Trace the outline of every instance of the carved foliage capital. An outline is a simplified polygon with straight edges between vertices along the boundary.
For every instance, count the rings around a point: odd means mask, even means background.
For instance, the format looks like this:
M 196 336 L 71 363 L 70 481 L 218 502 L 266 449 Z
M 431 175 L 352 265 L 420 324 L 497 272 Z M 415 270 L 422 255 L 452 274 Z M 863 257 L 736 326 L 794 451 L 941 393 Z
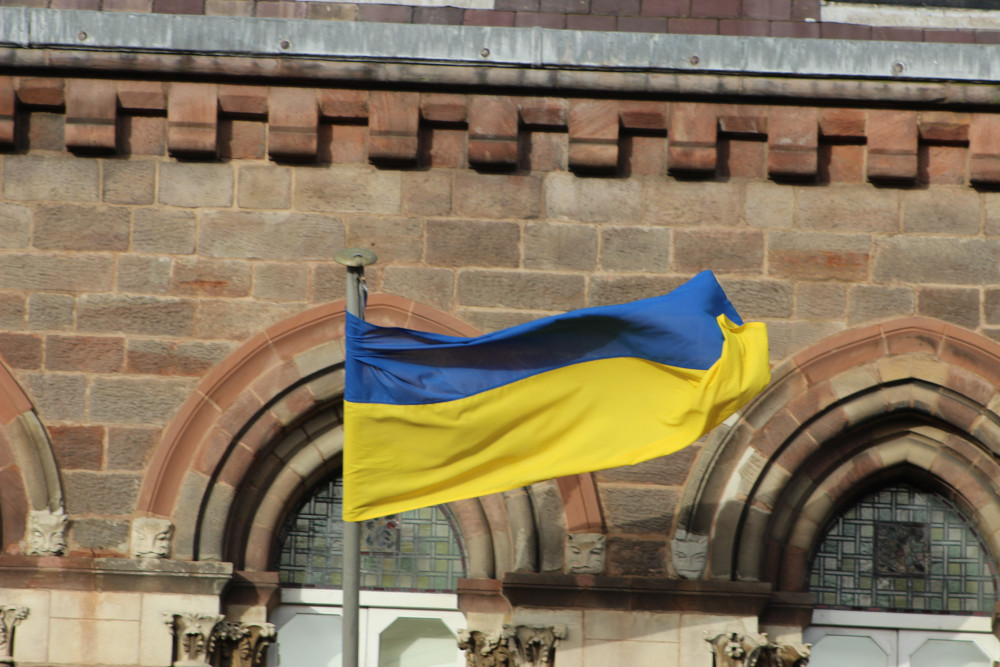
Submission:
M 766 633 L 758 635 L 728 632 L 704 639 L 711 645 L 714 656 L 713 663 L 715 667 L 803 667 L 807 665 L 810 653 L 810 645 L 777 644 L 769 640 Z
M 567 634 L 566 626 L 560 624 L 551 626 L 537 625 L 505 625 L 503 631 L 504 636 L 508 638 L 515 665 L 526 667 L 546 667 L 554 664 L 556 648 L 560 639 L 564 639 Z
M 29 608 L 22 606 L 4 606 L 0 605 L 0 664 L 13 664 L 13 648 L 15 627 L 28 617 L 29 613 Z

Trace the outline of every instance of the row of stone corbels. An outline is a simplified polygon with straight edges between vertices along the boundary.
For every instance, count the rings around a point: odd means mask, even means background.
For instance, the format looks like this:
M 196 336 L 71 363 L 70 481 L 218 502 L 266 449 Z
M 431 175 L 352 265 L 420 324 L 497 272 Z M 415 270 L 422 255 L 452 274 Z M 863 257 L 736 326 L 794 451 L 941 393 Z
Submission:
M 255 667 L 265 664 L 267 650 L 276 640 L 275 625 L 268 623 L 249 623 L 225 620 L 224 615 L 190 613 L 164 614 L 164 621 L 174 638 L 172 666 L 177 667 Z
M 466 664 L 471 667 L 550 667 L 555 664 L 556 650 L 560 640 L 567 637 L 567 627 L 560 624 L 550 626 L 533 624 L 531 625 L 504 625 L 501 631 L 494 632 L 486 632 L 475 630 L 459 630 L 458 647 L 466 652 Z
M 25 556 L 64 556 L 67 546 L 67 534 L 70 521 L 63 508 L 54 509 L 30 510 L 24 549 Z M 161 559 L 169 557 L 174 529 L 173 525 L 169 520 L 150 517 L 138 517 L 131 521 L 130 556 L 134 558 L 152 558 Z
M 0 145 L 14 145 L 15 107 L 66 108 L 65 143 L 70 150 L 116 151 L 116 114 L 167 114 L 167 149 L 177 156 L 212 157 L 217 156 L 219 116 L 266 119 L 268 126 L 268 153 L 274 159 L 310 161 L 318 158 L 320 122 L 367 123 L 369 128 L 368 156 L 371 162 L 404 165 L 418 162 L 421 125 L 461 126 L 468 130 L 467 156 L 470 166 L 512 169 L 517 163 L 521 128 L 569 132 L 569 168 L 584 171 L 614 171 L 618 168 L 620 133 L 665 133 L 669 139 L 667 161 L 670 172 L 709 176 L 717 170 L 719 133 L 768 142 L 768 174 L 775 178 L 810 179 L 819 173 L 819 142 L 867 144 L 867 177 L 873 181 L 914 181 L 918 174 L 918 144 L 967 145 L 970 149 L 970 181 L 974 184 L 1000 184 L 1000 115 L 983 113 L 674 102 L 639 100 L 581 99 L 231 85 L 221 84 L 0 76 Z

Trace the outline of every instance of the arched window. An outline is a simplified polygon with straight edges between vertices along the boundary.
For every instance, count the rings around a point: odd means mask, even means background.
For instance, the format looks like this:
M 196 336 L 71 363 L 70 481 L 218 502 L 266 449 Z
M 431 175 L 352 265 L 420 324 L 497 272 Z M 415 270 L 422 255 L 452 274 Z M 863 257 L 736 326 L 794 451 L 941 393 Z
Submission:
M 465 664 L 457 645 L 455 632 L 466 623 L 457 609 L 457 582 L 466 572 L 465 550 L 448 507 L 430 507 L 363 522 L 361 528 L 360 663 L 366 667 L 423 667 Z M 287 520 L 280 534 L 276 567 L 282 587 L 282 605 L 272 617 L 279 630 L 277 651 L 272 651 L 271 663 L 301 667 L 331 667 L 340 666 L 343 547 L 342 501 L 343 489 L 340 473 L 318 484 Z
M 809 587 L 818 606 L 804 640 L 815 644 L 810 667 L 851 663 L 854 667 L 939 664 L 988 667 L 1000 646 L 990 630 L 997 594 L 997 577 L 993 562 L 972 525 L 948 499 L 902 483 L 872 492 L 831 521 L 813 555 L 809 575 Z

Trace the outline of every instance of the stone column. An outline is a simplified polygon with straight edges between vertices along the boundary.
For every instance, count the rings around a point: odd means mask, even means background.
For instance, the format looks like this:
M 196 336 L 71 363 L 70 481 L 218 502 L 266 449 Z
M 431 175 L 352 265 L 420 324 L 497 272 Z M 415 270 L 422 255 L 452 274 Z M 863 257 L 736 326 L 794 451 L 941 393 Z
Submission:
M 30 610 L 26 607 L 20 606 L 0 606 L 0 664 L 13 665 L 13 655 L 15 627 L 28 616 Z

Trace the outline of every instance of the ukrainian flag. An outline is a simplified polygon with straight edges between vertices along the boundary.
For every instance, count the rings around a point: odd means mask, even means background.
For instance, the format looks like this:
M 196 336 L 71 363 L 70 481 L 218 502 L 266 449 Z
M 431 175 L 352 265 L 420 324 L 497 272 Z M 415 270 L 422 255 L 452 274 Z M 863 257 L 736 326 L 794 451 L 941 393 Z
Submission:
M 344 520 L 357 521 L 506 490 L 557 477 L 632 464 L 672 453 L 690 444 L 731 415 L 767 385 L 770 377 L 766 329 L 764 323 L 743 323 L 712 273 L 705 271 L 669 294 L 625 304 L 577 310 L 469 339 L 396 328 L 383 328 L 348 315 L 345 408 L 344 483 Z

